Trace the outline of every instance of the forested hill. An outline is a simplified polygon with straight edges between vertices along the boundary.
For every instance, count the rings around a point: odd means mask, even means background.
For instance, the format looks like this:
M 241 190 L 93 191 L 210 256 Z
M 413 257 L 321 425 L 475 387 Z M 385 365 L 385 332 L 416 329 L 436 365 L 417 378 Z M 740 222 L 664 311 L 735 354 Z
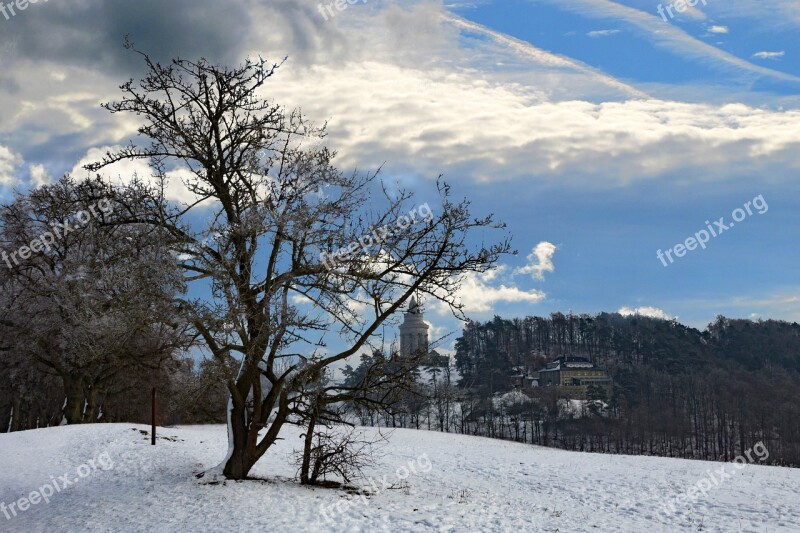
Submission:
M 456 363 L 462 377 L 462 385 L 471 386 L 479 385 L 490 372 L 510 372 L 517 366 L 529 371 L 536 370 L 545 362 L 562 355 L 583 356 L 609 369 L 642 366 L 676 374 L 695 372 L 710 365 L 720 365 L 731 369 L 757 371 L 762 369 L 785 370 L 800 372 L 800 325 L 776 320 L 756 321 L 719 317 L 702 332 L 677 322 L 635 315 L 626 317 L 616 313 L 569 315 L 554 313 L 549 318 L 529 317 L 522 319 L 505 319 L 498 317 L 485 323 L 469 322 L 456 344 Z
M 487 397 L 512 387 L 506 376 L 520 372 L 532 372 L 561 355 L 584 356 L 609 371 L 615 384 L 606 415 L 590 422 L 566 422 L 551 416 L 549 432 L 559 437 L 545 443 L 570 448 L 599 448 L 603 450 L 728 460 L 761 439 L 770 446 L 776 463 L 800 465 L 800 324 L 772 320 L 754 321 L 719 317 L 702 332 L 674 321 L 604 312 L 595 316 L 554 314 L 547 318 L 504 319 L 499 317 L 485 323 L 469 322 L 456 343 L 456 365 L 462 378 L 460 384 L 472 397 Z M 533 394 L 541 396 L 540 403 L 547 401 L 546 389 Z

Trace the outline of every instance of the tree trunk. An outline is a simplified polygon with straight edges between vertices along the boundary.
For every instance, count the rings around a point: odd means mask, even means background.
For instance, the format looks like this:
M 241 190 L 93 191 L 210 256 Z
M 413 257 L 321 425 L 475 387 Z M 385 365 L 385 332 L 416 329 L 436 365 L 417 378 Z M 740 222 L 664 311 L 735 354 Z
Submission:
M 78 424 L 82 422 L 82 407 L 84 396 L 82 378 L 66 375 L 62 377 L 66 398 L 66 404 L 64 412 L 68 424 Z
M 239 480 L 245 479 L 255 463 L 255 459 L 252 455 L 253 451 L 248 445 L 248 438 L 249 434 L 245 411 L 245 405 L 237 405 L 238 402 L 233 402 L 233 406 L 230 413 L 229 431 L 231 432 L 232 444 L 231 456 L 226 463 L 223 472 L 226 478 L 230 479 Z
M 309 421 L 304 441 L 304 446 L 301 470 L 301 484 L 306 485 L 313 484 L 317 479 L 311 479 L 309 475 L 311 456 L 313 445 L 313 440 L 318 410 L 316 403 Z
M 96 416 L 98 396 L 98 391 L 96 386 L 91 386 L 88 391 L 86 401 L 87 399 L 87 404 L 86 409 L 84 414 L 83 412 L 83 423 L 94 423 L 96 420 Z
M 9 431 L 14 432 L 19 430 L 20 423 L 21 407 L 21 400 L 18 394 L 14 394 L 12 404 L 11 419 L 9 425 Z

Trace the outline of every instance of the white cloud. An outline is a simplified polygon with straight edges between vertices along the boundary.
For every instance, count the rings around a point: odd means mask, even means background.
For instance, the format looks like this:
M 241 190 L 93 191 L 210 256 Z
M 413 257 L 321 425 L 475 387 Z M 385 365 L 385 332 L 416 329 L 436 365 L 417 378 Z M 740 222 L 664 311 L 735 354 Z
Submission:
M 442 14 L 442 20 L 466 32 L 487 37 L 502 48 L 498 52 L 505 55 L 510 52 L 516 56 L 536 64 L 539 71 L 544 67 L 551 69 L 555 68 L 560 69 L 557 79 L 561 85 L 562 90 L 573 85 L 576 77 L 583 79 L 591 78 L 597 92 L 597 86 L 603 85 L 630 97 L 647 97 L 644 92 L 582 62 L 537 48 L 530 43 L 492 30 L 483 26 L 456 16 Z M 544 80 L 539 75 L 538 80 L 540 85 Z
M 645 306 L 634 308 L 625 306 L 619 309 L 618 313 L 624 316 L 638 315 L 648 317 L 669 320 L 676 318 L 670 315 L 661 309 L 649 306 Z
M 616 34 L 620 32 L 620 30 L 615 29 L 611 30 L 596 30 L 588 32 L 586 35 L 592 38 L 603 37 L 612 35 Z
M 313 305 L 313 301 L 306 296 L 302 294 L 296 293 L 292 293 L 289 298 L 290 303 L 297 306 L 304 305 Z
M 800 77 L 756 65 L 704 42 L 694 37 L 674 24 L 665 23 L 657 13 L 637 9 L 608 0 L 540 0 L 580 14 L 585 17 L 612 18 L 621 23 L 626 23 L 640 35 L 652 41 L 654 45 L 668 50 L 683 57 L 711 65 L 722 71 L 737 71 L 744 74 L 754 74 L 774 79 L 800 83 Z M 700 11 L 687 10 L 684 14 L 697 18 L 706 16 Z
M 446 336 L 452 332 L 452 330 L 446 326 L 441 325 L 437 325 L 429 321 L 425 320 L 425 323 L 429 326 L 428 333 L 428 338 L 429 342 L 442 342 L 445 336 Z M 453 338 L 446 339 L 452 342 Z
M 507 277 L 508 267 L 502 264 L 496 268 L 484 273 L 467 272 L 463 277 L 460 288 L 455 296 L 455 300 L 463 305 L 463 312 L 468 315 L 494 312 L 496 305 L 506 303 L 519 303 L 536 304 L 546 299 L 546 294 L 538 290 L 523 290 L 502 279 Z M 451 315 L 450 306 L 438 300 L 431 300 L 431 306 L 436 313 L 442 316 Z
M 729 33 L 729 29 L 727 26 L 719 25 L 713 25 L 707 29 L 710 33 L 719 34 L 725 34 Z
M 687 5 L 687 9 L 682 13 L 676 13 L 676 18 L 685 17 L 690 18 L 694 20 L 705 20 L 707 17 L 703 11 L 697 7 Z
M 756 314 L 760 316 L 800 322 L 800 287 L 785 287 L 780 291 L 770 294 L 744 295 L 726 299 L 691 302 L 687 302 L 694 307 L 709 308 L 713 309 L 713 315 L 737 316 Z
M 795 0 L 770 0 L 768 9 L 762 0 L 737 0 L 732 2 L 708 2 L 706 9 L 713 10 L 716 17 L 748 19 L 750 24 L 754 25 L 762 23 L 766 26 L 776 29 L 781 29 L 800 23 L 800 4 Z
M 542 291 L 534 290 L 527 291 L 513 286 L 508 286 L 502 283 L 498 286 L 489 285 L 485 278 L 478 274 L 472 274 L 465 277 L 458 295 L 464 306 L 465 313 L 486 313 L 494 310 L 494 306 L 499 303 L 522 303 L 535 304 L 540 302 L 546 298 L 546 294 Z
M 137 177 L 145 182 L 154 182 L 153 171 L 145 158 L 135 160 L 124 160 L 105 167 L 98 174 L 106 180 L 112 183 L 126 183 Z M 191 173 L 188 169 L 178 168 L 167 172 L 168 183 L 164 192 L 167 199 L 180 202 L 189 203 L 195 202 L 197 197 L 185 187 L 184 180 L 191 178 Z M 109 152 L 114 152 L 120 150 L 122 146 L 105 146 L 90 149 L 76 164 L 69 173 L 75 177 L 81 179 L 94 176 L 82 167 L 87 164 L 99 161 Z
M 528 264 L 515 270 L 515 274 L 531 274 L 534 279 L 539 280 L 544 280 L 544 273 L 548 272 L 552 273 L 556 270 L 552 259 L 557 249 L 557 245 L 544 241 L 538 244 L 527 257 Z
M 17 179 L 14 174 L 15 169 L 24 162 L 23 158 L 17 153 L 5 146 L 0 145 L 0 185 L 12 185 L 16 183 Z
M 53 181 L 52 177 L 49 175 L 44 165 L 38 164 L 33 164 L 28 166 L 29 175 L 29 179 L 31 183 L 34 187 L 38 187 L 52 183 Z
M 402 161 L 413 161 L 413 172 L 425 175 L 465 175 L 482 182 L 518 179 L 551 179 L 589 187 L 619 186 L 690 168 L 702 169 L 702 179 L 713 181 L 761 171 L 766 163 L 800 169 L 796 154 L 800 144 L 800 110 L 775 111 L 738 104 L 721 106 L 654 99 L 641 99 L 598 103 L 577 99 L 555 101 L 518 85 L 507 84 L 487 73 L 451 71 L 440 68 L 414 69 L 383 63 L 350 64 L 344 77 L 338 68 L 320 67 L 302 72 L 279 73 L 270 95 L 289 105 L 303 105 L 303 110 L 317 120 L 329 119 L 330 143 L 340 150 L 339 167 L 375 167 L 387 161 L 392 170 L 403 170 Z
M 696 179 L 719 180 L 764 173 L 766 164 L 794 173 L 800 166 L 795 154 L 800 146 L 800 110 L 779 111 L 742 105 L 719 106 L 659 99 L 586 65 L 451 15 L 438 1 L 407 7 L 356 9 L 324 24 L 311 0 L 304 0 L 307 20 L 297 11 L 278 10 L 266 4 L 253 7 L 255 16 L 264 22 L 244 38 L 252 57 L 267 50 L 274 54 L 289 53 L 290 59 L 266 87 L 265 94 L 288 106 L 301 106 L 311 119 L 329 121 L 330 145 L 339 151 L 339 168 L 374 168 L 386 162 L 387 171 L 430 176 L 460 176 L 482 182 L 517 179 L 532 184 L 554 179 L 573 186 L 617 187 L 695 168 L 703 171 Z M 120 145 L 136 134 L 136 117 L 106 114 L 96 102 L 118 99 L 116 75 L 52 65 L 67 74 L 63 84 L 49 82 L 48 64 L 7 73 L 26 92 L 26 101 L 0 109 L 0 134 L 14 132 L 17 151 L 23 146 L 43 146 L 57 138 L 74 139 L 70 153 L 85 154 L 80 163 L 90 160 L 85 147 Z M 705 45 L 649 14 L 625 8 L 655 24 L 659 34 L 679 32 L 687 49 Z M 176 179 L 168 192 L 172 199 L 190 199 Z M 115 173 L 149 175 L 146 165 L 132 165 Z M 42 161 L 56 174 L 62 171 L 48 161 Z M 744 62 L 760 72 L 775 72 Z M 580 8 L 590 4 L 567 0 Z M 306 38 L 305 47 L 291 48 Z M 99 147 L 89 154 L 101 156 Z M 287 22 L 296 15 L 297 25 Z
M 775 59 L 783 57 L 785 55 L 785 51 L 774 52 L 766 51 L 761 51 L 754 54 L 752 56 L 761 59 Z

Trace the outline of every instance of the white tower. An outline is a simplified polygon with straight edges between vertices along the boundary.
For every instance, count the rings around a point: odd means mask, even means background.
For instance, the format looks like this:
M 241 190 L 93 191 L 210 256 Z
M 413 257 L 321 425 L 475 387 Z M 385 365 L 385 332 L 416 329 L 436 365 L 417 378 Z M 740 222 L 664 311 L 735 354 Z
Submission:
M 427 355 L 428 351 L 428 332 L 429 326 L 424 322 L 422 310 L 415 297 L 412 297 L 408 308 L 404 315 L 404 321 L 400 326 L 400 353 L 402 357 L 408 357 L 415 355 L 421 351 Z

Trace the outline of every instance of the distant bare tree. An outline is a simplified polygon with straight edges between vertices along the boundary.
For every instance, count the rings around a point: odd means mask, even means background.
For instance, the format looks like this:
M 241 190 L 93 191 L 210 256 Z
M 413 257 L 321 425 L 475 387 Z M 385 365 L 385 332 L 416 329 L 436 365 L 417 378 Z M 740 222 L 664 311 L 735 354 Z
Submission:
M 225 367 L 217 359 L 206 359 L 201 362 L 198 370 L 190 369 L 184 369 L 175 376 L 171 400 L 177 423 L 183 424 L 202 423 L 224 423 L 226 419 L 226 405 L 229 394 L 226 384 L 231 375 L 235 375 L 239 365 L 230 357 L 228 363 Z
M 9 270 L 0 265 L 0 432 L 7 432 L 47 426 L 60 420 L 60 414 L 64 396 L 58 391 L 58 380 L 43 373 L 32 356 L 33 347 L 29 344 L 27 337 L 28 330 L 24 323 L 19 321 L 20 314 L 18 304 L 20 287 L 13 279 Z

